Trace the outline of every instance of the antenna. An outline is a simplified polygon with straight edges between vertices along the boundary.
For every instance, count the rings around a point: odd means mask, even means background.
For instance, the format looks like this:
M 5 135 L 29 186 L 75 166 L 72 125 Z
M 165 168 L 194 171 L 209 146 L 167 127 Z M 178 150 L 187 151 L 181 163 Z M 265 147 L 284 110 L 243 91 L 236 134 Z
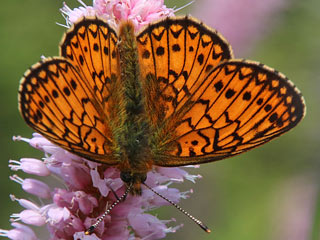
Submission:
M 178 205 L 164 196 L 157 192 L 149 186 L 147 184 L 143 183 L 143 185 L 147 187 L 149 189 L 154 193 L 171 204 L 172 205 L 177 209 L 188 217 L 206 232 L 211 234 L 211 230 L 199 220 L 193 216 L 183 209 Z M 106 215 L 108 215 L 113 208 L 117 205 L 123 200 L 124 200 L 130 191 L 132 187 L 132 183 L 126 190 L 124 194 L 120 197 L 101 215 L 94 224 L 89 227 L 85 232 L 85 235 L 89 235 L 93 233 L 97 226 L 102 222 Z
M 120 197 L 116 199 L 118 200 L 116 201 L 100 216 L 95 223 L 88 228 L 85 232 L 85 235 L 89 235 L 93 233 L 96 228 L 102 221 L 105 217 L 105 216 L 109 214 L 112 209 L 117 205 L 124 199 L 125 199 L 128 194 L 130 191 L 132 187 L 132 183 L 126 190 L 124 194 Z
M 177 209 L 188 217 L 200 227 L 206 232 L 209 233 L 211 233 L 211 230 L 199 220 L 180 207 L 180 206 L 175 203 L 162 195 L 147 185 L 148 184 L 143 183 L 143 185 L 144 185 L 154 193 L 171 204 L 172 205 Z

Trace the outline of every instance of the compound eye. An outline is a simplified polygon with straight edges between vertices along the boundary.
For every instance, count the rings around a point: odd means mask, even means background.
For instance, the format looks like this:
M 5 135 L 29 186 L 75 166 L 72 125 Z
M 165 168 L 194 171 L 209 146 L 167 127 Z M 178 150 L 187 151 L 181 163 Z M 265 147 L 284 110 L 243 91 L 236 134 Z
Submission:
M 132 181 L 132 174 L 131 176 L 130 172 L 121 172 L 120 175 L 121 180 L 126 183 L 131 183 Z

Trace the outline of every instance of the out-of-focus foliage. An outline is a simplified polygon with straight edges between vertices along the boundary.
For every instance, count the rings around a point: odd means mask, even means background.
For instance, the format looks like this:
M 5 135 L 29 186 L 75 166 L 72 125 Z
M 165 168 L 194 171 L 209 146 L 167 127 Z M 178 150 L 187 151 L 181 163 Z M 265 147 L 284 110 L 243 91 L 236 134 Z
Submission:
M 183 201 L 181 205 L 212 228 L 213 233 L 208 235 L 171 207 L 165 207 L 156 213 L 165 218 L 176 218 L 178 223 L 184 222 L 185 226 L 175 234 L 170 235 L 167 239 L 211 239 L 228 240 L 232 239 L 243 240 L 291 239 L 304 240 L 319 239 L 320 213 L 319 189 L 320 155 L 320 133 L 319 129 L 320 107 L 320 27 L 320 2 L 316 0 L 296 1 L 289 1 L 289 3 L 271 26 L 263 26 L 268 34 L 263 35 L 247 56 L 237 56 L 259 61 L 277 69 L 287 75 L 299 88 L 305 97 L 307 105 L 307 115 L 303 122 L 289 133 L 262 147 L 237 157 L 211 164 L 206 164 L 193 171 L 201 174 L 204 178 L 195 185 L 185 184 L 185 189 L 194 188 L 194 193 L 190 199 Z M 40 55 L 51 56 L 58 55 L 58 44 L 65 29 L 54 22 L 65 23 L 58 10 L 62 5 L 62 1 L 46 0 L 13 0 L 2 2 L 0 10 L 0 106 L 1 186 L 1 215 L 0 228 L 10 228 L 8 220 L 11 213 L 20 211 L 16 203 L 10 202 L 9 194 L 13 193 L 18 197 L 24 196 L 18 185 L 8 180 L 11 173 L 7 166 L 9 159 L 18 159 L 22 157 L 42 157 L 39 153 L 21 142 L 12 142 L 12 135 L 30 136 L 32 132 L 22 120 L 17 109 L 17 93 L 20 79 L 25 70 L 40 59 Z M 187 1 L 168 1 L 167 6 L 183 6 Z M 182 10 L 179 14 L 192 13 L 192 6 Z M 77 7 L 78 2 L 69 0 L 67 5 Z M 199 0 L 192 5 L 201 4 Z

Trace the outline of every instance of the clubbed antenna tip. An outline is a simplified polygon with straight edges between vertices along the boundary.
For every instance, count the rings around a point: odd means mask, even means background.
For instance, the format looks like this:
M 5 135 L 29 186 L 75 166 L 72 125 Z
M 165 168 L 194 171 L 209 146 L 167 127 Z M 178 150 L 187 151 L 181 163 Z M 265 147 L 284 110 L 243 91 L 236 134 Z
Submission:
M 203 224 L 199 226 L 201 227 L 201 228 L 208 233 L 211 233 L 211 231 L 208 227 Z
M 85 235 L 91 235 L 95 229 L 95 225 L 94 227 L 93 225 L 91 226 L 85 231 Z

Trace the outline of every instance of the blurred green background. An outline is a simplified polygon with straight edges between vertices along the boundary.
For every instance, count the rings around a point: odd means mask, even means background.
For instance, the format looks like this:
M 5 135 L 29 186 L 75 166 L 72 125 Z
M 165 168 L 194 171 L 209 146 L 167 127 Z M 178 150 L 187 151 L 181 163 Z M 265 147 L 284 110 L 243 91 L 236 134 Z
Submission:
M 204 176 L 195 184 L 186 183 L 178 186 L 185 190 L 192 188 L 194 192 L 189 199 L 181 202 L 181 206 L 202 220 L 214 231 L 209 236 L 172 207 L 164 207 L 156 211 L 160 218 L 167 219 L 176 218 L 177 224 L 184 223 L 184 227 L 175 234 L 169 234 L 166 239 L 178 239 L 259 240 L 275 239 L 320 240 L 320 197 L 319 193 L 320 179 L 319 175 L 320 137 L 319 125 L 320 113 L 320 14 L 320 0 L 287 1 L 288 5 L 277 17 L 277 23 L 273 22 L 272 26 L 263 26 L 268 30 L 250 50 L 246 55 L 236 57 L 243 57 L 262 62 L 285 73 L 303 93 L 307 104 L 307 117 L 294 130 L 272 142 L 245 154 L 226 160 L 204 165 L 192 172 Z M 9 180 L 9 176 L 13 174 L 7 167 L 9 159 L 18 159 L 22 157 L 42 157 L 41 153 L 33 149 L 23 142 L 15 142 L 11 140 L 13 135 L 31 136 L 32 130 L 22 121 L 17 108 L 17 95 L 19 80 L 26 69 L 39 60 L 41 55 L 54 56 L 58 55 L 58 44 L 65 29 L 54 22 L 65 23 L 58 10 L 62 5 L 62 1 L 52 0 L 12 0 L 1 2 L 0 15 L 0 102 L 1 106 L 0 110 L 1 190 L 0 205 L 1 209 L 0 228 L 9 229 L 9 215 L 20 211 L 18 204 L 10 201 L 9 194 L 14 194 L 20 198 L 29 198 L 23 192 L 18 184 Z M 187 1 L 169 1 L 165 3 L 170 7 L 184 5 Z M 178 14 L 192 13 L 194 5 L 201 4 L 200 0 Z M 66 2 L 71 7 L 79 6 L 75 0 Z M 89 6 L 91 1 L 85 1 Z M 19 172 L 19 176 L 25 177 Z

